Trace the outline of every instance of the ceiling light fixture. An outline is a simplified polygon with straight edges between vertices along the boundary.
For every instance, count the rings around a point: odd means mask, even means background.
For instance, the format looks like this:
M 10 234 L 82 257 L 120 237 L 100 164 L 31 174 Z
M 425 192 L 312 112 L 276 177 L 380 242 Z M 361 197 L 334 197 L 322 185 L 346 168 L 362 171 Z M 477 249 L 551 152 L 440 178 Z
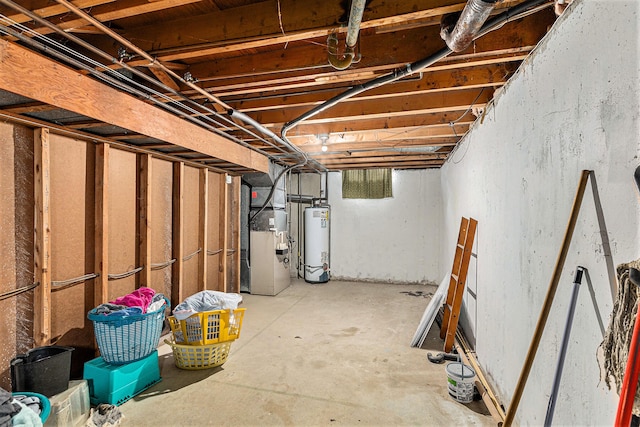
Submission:
M 318 135 L 318 139 L 320 139 L 321 143 L 321 148 L 322 152 L 326 152 L 328 149 L 327 142 L 329 138 L 329 135 L 327 134 L 320 134 Z

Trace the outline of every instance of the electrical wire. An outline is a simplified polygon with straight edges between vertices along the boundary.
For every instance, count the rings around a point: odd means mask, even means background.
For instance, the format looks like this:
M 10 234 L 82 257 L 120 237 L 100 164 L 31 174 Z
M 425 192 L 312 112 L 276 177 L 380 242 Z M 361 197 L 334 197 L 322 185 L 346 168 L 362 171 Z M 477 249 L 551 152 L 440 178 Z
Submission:
M 219 126 L 228 131 L 233 130 L 229 125 L 237 128 L 237 124 L 213 110 L 190 99 L 181 93 L 167 86 L 136 69 L 131 67 L 102 51 L 63 30 L 32 12 L 9 0 L 0 0 L 0 2 L 26 15 L 70 40 L 92 51 L 113 63 L 118 63 L 126 69 L 153 84 L 181 98 L 190 104 L 204 110 L 206 114 L 180 103 L 164 94 L 142 85 L 114 70 L 77 52 L 14 21 L 10 26 L 19 26 L 24 32 L 28 32 L 34 36 L 45 40 L 48 44 L 79 58 L 109 73 L 116 73 L 119 80 L 124 80 L 172 104 L 177 104 L 190 113 L 202 119 Z M 238 138 L 210 126 L 204 127 L 239 144 L 266 156 L 272 158 L 271 154 L 250 145 Z M 263 142 L 287 156 L 289 153 L 281 147 L 265 139 L 245 128 L 240 126 L 240 130 Z M 132 92 L 126 87 L 109 80 L 109 82 L 122 90 Z M 147 98 L 166 109 L 167 107 L 147 95 Z M 168 110 L 184 117 L 184 113 L 178 113 L 172 109 Z M 8 23 L 12 20 L 2 15 Z M 218 120 L 211 119 L 208 115 L 215 116 Z M 97 78 L 101 77 L 87 69 Z M 200 121 L 196 120 L 196 124 L 202 125 Z

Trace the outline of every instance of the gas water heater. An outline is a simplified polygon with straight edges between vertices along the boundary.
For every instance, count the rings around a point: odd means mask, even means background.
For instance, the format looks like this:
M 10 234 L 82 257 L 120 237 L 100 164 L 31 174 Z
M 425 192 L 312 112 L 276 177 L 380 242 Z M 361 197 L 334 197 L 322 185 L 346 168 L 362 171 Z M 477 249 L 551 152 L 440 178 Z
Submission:
M 322 283 L 330 281 L 330 210 L 329 206 L 323 205 L 304 208 L 304 280 L 311 283 Z

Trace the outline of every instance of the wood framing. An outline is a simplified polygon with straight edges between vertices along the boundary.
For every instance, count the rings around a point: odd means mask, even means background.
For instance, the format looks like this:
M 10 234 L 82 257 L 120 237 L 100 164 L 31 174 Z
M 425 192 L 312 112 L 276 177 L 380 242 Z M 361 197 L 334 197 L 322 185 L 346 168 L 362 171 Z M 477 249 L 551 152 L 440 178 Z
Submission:
M 208 240 L 208 214 L 209 210 L 208 203 L 208 190 L 209 182 L 208 175 L 209 173 L 207 169 L 200 169 L 199 174 L 199 232 L 198 236 L 200 252 L 198 255 L 198 290 L 204 290 L 208 289 L 207 284 L 207 275 Z
M 185 167 L 183 162 L 175 162 L 173 165 L 173 200 L 172 207 L 173 211 L 172 240 L 172 257 L 176 259 L 172 266 L 172 282 L 171 303 L 173 307 L 183 301 L 183 260 L 184 256 L 183 233 L 184 203 L 184 183 Z
M 49 130 L 45 128 L 36 128 L 34 135 L 34 160 L 35 192 L 34 196 L 35 204 L 35 237 L 34 244 L 35 270 L 35 281 L 39 283 L 34 295 L 34 343 L 40 346 L 49 344 L 51 337 L 51 282 L 50 259 L 51 244 L 50 236 L 50 151 Z
M 6 40 L 0 40 L 0 88 L 114 125 L 155 138 L 207 155 L 258 171 L 268 173 L 268 161 L 266 157 L 205 129 L 108 86 Z M 52 88 L 66 88 L 63 92 Z M 31 79 L 24 79 L 25 73 Z
M 151 219 L 150 215 L 152 206 L 151 194 L 152 172 L 152 156 L 149 154 L 138 154 L 138 204 L 139 238 L 138 242 L 139 246 L 139 250 L 138 265 L 143 268 L 138 276 L 139 280 L 138 286 L 142 286 L 151 287 L 151 265 L 152 261 L 151 256 Z
M 241 259 L 240 255 L 241 239 L 240 233 L 241 225 L 240 211 L 241 189 L 241 177 L 235 175 L 229 188 L 231 195 L 230 199 L 231 211 L 228 220 L 231 226 L 229 243 L 231 252 L 229 255 L 230 283 L 228 285 L 229 291 L 239 293 L 240 291 L 240 279 Z
M 109 191 L 109 160 L 110 144 L 102 143 L 96 145 L 95 174 L 95 240 L 94 244 L 95 256 L 95 271 L 98 276 L 94 282 L 94 307 L 109 301 L 108 275 L 109 271 L 109 222 L 108 211 L 109 199 L 108 195 Z
M 220 242 L 219 246 L 222 250 L 219 259 L 219 271 L 218 290 L 225 292 L 227 292 L 227 256 L 226 256 L 228 249 L 228 223 L 229 215 L 227 181 L 229 175 L 223 173 L 220 180 L 219 204 L 220 208 L 219 223 L 219 236 Z

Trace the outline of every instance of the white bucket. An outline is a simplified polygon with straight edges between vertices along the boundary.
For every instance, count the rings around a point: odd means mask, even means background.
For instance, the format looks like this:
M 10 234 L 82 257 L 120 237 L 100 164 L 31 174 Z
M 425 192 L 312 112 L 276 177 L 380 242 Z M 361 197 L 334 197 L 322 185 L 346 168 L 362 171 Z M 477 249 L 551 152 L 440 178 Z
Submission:
M 472 402 L 474 393 L 474 383 L 475 371 L 469 366 L 458 362 L 448 363 L 446 367 L 448 387 L 449 394 L 459 402 L 464 403 L 468 403 Z

